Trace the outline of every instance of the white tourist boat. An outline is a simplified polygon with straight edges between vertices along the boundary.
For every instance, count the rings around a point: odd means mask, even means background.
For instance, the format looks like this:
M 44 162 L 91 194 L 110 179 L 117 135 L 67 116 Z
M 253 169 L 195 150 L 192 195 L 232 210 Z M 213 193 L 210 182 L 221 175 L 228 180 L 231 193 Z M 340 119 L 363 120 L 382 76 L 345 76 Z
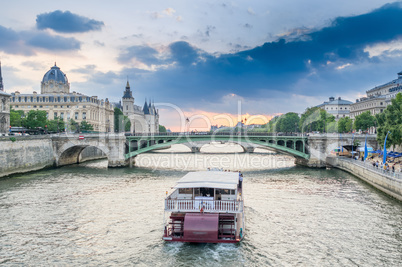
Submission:
M 182 177 L 173 188 L 175 190 L 165 198 L 164 234 L 163 239 L 167 241 L 189 242 L 212 243 L 235 243 L 241 241 L 245 235 L 244 203 L 241 184 L 239 179 L 241 174 L 237 172 L 209 171 L 203 171 L 199 172 L 191 172 Z

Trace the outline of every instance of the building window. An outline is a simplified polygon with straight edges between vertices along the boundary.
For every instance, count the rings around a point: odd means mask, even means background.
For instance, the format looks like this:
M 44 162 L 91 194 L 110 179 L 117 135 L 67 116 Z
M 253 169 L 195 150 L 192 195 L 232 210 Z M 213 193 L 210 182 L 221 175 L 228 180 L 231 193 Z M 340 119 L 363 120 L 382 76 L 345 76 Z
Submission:
M 83 105 L 83 108 L 86 108 L 86 105 Z
M 54 119 L 56 119 L 58 114 L 57 112 L 54 112 Z
M 57 105 L 55 105 L 54 108 L 57 108 Z
M 37 108 L 37 106 L 35 105 L 32 107 Z
M 43 108 L 43 106 L 41 105 L 38 107 Z
M 61 108 L 63 108 L 62 104 L 60 107 Z
M 78 112 L 75 112 L 75 120 L 79 119 L 78 118 Z
M 381 114 L 383 111 L 383 109 L 380 109 Z
M 70 108 L 69 104 L 68 106 L 67 104 L 67 108 Z
M 126 105 L 126 109 L 128 112 L 128 105 Z
M 67 120 L 70 120 L 70 113 L 68 111 L 67 116 Z
M 31 106 L 26 106 L 29 108 L 31 108 Z
M 383 105 L 383 102 L 380 102 L 380 105 Z
M 64 113 L 62 111 L 60 114 L 60 119 L 64 120 Z
M 86 112 L 83 112 L 82 117 L 83 120 L 86 120 Z

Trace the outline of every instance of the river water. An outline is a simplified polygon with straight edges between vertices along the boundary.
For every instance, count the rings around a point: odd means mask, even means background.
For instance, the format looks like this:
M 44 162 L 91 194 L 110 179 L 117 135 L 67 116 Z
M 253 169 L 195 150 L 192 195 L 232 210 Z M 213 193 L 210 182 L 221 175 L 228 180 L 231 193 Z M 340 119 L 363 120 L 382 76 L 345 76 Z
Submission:
M 184 153 L 186 149 L 180 147 L 172 149 L 138 156 L 135 168 L 107 169 L 107 161 L 90 162 L 56 169 L 51 169 L 0 179 L 0 265 L 59 266 L 85 265 L 94 266 L 264 266 L 402 266 L 402 205 L 351 175 L 340 170 L 311 169 L 294 166 L 292 158 L 257 149 L 255 154 L 225 154 L 221 151 L 238 151 L 238 147 L 203 149 L 209 153 L 195 154 Z M 244 187 L 246 226 L 245 240 L 239 244 L 200 244 L 166 243 L 162 241 L 163 201 L 166 192 L 189 170 L 203 170 L 211 166 L 234 170 L 241 169 L 244 173 Z M 169 154 L 174 149 L 179 153 Z

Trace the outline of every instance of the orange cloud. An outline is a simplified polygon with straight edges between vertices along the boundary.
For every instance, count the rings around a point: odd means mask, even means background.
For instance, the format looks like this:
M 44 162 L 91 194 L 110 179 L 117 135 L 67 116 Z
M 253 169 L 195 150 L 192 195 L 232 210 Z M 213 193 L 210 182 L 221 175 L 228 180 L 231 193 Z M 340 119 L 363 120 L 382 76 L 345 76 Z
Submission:
M 256 124 L 265 124 L 269 122 L 273 117 L 273 115 L 263 115 L 259 114 L 257 115 L 245 114 L 241 114 L 220 113 L 212 112 L 201 110 L 183 111 L 182 114 L 178 114 L 178 110 L 162 109 L 161 108 L 160 115 L 161 113 L 160 124 L 165 126 L 174 132 L 189 131 L 209 131 L 212 125 L 225 126 L 233 127 L 240 121 L 247 125 Z

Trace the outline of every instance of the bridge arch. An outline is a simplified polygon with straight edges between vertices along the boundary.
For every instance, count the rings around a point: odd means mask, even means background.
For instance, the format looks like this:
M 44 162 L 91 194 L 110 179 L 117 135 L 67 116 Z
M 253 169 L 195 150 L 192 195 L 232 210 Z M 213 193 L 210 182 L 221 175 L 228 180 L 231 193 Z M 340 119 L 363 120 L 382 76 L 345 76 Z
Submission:
M 289 136 L 267 136 L 225 135 L 194 135 L 182 134 L 160 135 L 155 134 L 151 136 L 131 136 L 126 138 L 129 140 L 138 140 L 137 142 L 147 141 L 145 146 L 133 148 L 129 147 L 129 152 L 125 154 L 125 159 L 128 159 L 155 149 L 158 149 L 170 146 L 174 144 L 183 144 L 190 143 L 192 147 L 192 152 L 200 152 L 199 148 L 206 143 L 215 142 L 229 142 L 238 144 L 247 149 L 247 152 L 252 152 L 256 146 L 266 147 L 278 152 L 290 155 L 296 158 L 310 159 L 310 155 L 306 153 L 307 137 Z M 154 145 L 150 145 L 149 140 L 153 140 Z
M 82 144 L 66 143 L 68 144 L 64 144 L 58 151 L 58 153 L 56 156 L 56 166 L 62 166 L 67 165 L 76 164 L 80 163 L 80 156 L 83 150 L 90 147 L 94 147 L 102 151 L 105 156 L 109 158 L 109 149 L 105 146 L 101 144 L 97 145 L 89 144 Z

